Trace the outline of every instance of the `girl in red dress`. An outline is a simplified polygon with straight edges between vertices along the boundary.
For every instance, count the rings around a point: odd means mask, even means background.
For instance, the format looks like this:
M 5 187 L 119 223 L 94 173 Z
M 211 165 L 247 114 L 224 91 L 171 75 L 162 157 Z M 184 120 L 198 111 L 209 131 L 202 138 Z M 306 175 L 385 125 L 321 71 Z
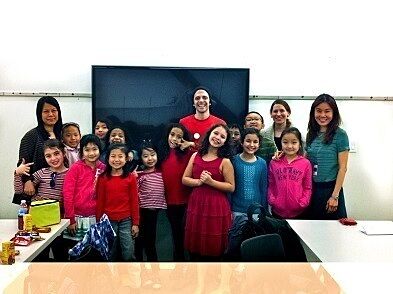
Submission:
M 227 246 L 228 236 L 228 232 L 232 223 L 232 219 L 230 205 L 228 200 L 227 193 L 233 192 L 235 188 L 233 167 L 228 157 L 230 156 L 229 131 L 228 126 L 219 124 L 212 127 L 207 133 L 204 139 L 200 150 L 192 155 L 184 173 L 182 181 L 184 185 L 188 186 L 193 188 L 188 204 L 186 216 L 185 239 L 185 247 L 190 253 L 191 260 L 196 261 L 219 261 Z

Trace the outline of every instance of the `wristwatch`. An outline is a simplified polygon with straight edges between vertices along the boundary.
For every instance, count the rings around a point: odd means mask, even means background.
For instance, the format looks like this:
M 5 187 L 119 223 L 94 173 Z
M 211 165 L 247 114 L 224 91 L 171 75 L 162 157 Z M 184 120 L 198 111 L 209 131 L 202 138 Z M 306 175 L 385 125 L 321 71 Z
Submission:
M 336 196 L 332 195 L 333 196 L 330 196 L 336 200 L 340 199 L 339 198 L 339 195 Z

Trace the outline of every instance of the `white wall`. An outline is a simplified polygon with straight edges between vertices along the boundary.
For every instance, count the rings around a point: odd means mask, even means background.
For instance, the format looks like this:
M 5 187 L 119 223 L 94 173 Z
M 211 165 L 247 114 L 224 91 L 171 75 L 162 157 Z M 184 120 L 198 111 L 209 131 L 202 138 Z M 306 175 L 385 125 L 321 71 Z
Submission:
M 393 96 L 390 70 L 393 66 L 393 48 L 390 36 L 392 25 L 389 1 L 301 1 L 200 1 L 193 3 L 178 0 L 170 1 L 38 1 L 2 1 L 1 10 L 2 43 L 0 47 L 0 92 L 18 92 L 91 93 L 91 64 L 224 67 L 249 67 L 251 71 L 250 91 L 252 95 L 317 95 L 323 92 L 343 96 Z M 349 136 L 368 136 L 369 140 L 358 140 L 358 153 L 351 155 L 350 163 L 359 174 L 348 173 L 346 189 L 356 202 L 349 207 L 355 217 L 370 218 L 393 218 L 392 207 L 393 190 L 391 185 L 392 165 L 384 167 L 383 175 L 376 166 L 377 159 L 391 163 L 391 157 L 386 150 L 391 142 L 387 137 L 392 121 L 391 102 L 371 102 L 364 106 L 358 101 L 349 108 L 346 103 L 339 103 L 350 128 Z M 0 141 L 2 148 L 0 159 L 2 165 L 0 180 L 1 198 L 0 217 L 14 216 L 14 209 L 9 204 L 12 170 L 17 158 L 17 146 L 22 135 L 35 124 L 34 111 L 36 98 L 0 98 Z M 85 131 L 90 129 L 90 112 L 88 99 L 77 102 L 87 107 L 85 112 L 65 98 L 61 100 L 63 112 L 69 111 L 69 118 L 81 122 Z M 308 107 L 303 104 L 293 114 L 306 112 Z M 352 161 L 358 157 L 363 170 Z M 354 182 L 354 193 L 350 192 L 349 181 Z M 359 121 L 356 125 L 349 121 Z
M 344 191 L 348 215 L 357 219 L 393 219 L 393 156 L 387 152 L 378 150 L 389 150 L 393 143 L 393 136 L 389 136 L 390 132 L 387 125 L 393 123 L 393 101 L 349 101 L 338 100 L 337 102 L 343 122 L 342 126 L 348 134 L 352 149 L 349 155 L 348 170 L 344 184 Z M 304 141 L 307 131 L 308 118 L 312 100 L 287 100 L 292 110 L 291 121 L 301 131 Z M 250 109 L 260 112 L 264 118 L 266 128 L 272 124 L 269 112 L 270 107 L 273 100 L 250 100 Z
M 20 141 L 24 134 L 29 130 L 37 125 L 37 120 L 35 114 L 36 104 L 39 97 L 14 97 L 0 96 L 0 144 L 2 148 L 0 155 L 0 161 L 1 165 L 0 174 L 0 198 L 1 202 L 0 209 L 0 218 L 16 218 L 17 206 L 11 204 L 13 193 L 13 171 L 18 160 L 18 152 Z M 67 122 L 74 121 L 80 124 L 82 134 L 91 133 L 91 127 L 92 107 L 91 98 L 65 97 L 56 97 L 61 105 L 63 122 Z

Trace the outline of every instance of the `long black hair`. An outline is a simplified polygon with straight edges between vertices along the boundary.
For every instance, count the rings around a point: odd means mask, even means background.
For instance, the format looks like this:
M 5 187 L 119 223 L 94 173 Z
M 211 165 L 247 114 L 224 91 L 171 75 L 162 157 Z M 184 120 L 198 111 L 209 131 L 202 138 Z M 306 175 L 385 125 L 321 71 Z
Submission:
M 315 118 L 315 111 L 316 107 L 322 103 L 327 103 L 332 109 L 333 113 L 333 117 L 327 127 L 327 130 L 324 136 L 323 143 L 326 144 L 330 144 L 333 140 L 333 138 L 338 128 L 341 123 L 341 117 L 339 112 L 338 107 L 334 98 L 328 94 L 320 94 L 314 101 L 312 105 L 310 110 L 308 126 L 308 130 L 306 138 L 306 143 L 308 147 L 318 135 L 320 131 L 320 126 L 317 122 Z
M 173 128 L 179 128 L 183 133 L 183 139 L 186 141 L 190 141 L 190 136 L 188 131 L 182 124 L 178 123 L 171 123 L 167 125 L 166 130 L 163 137 L 162 138 L 160 144 L 158 145 L 159 157 L 161 158 L 161 162 L 166 160 L 168 158 L 170 151 L 171 148 L 169 147 L 168 140 L 169 135 L 171 132 Z M 180 147 L 175 147 L 175 151 L 177 155 L 182 156 L 186 154 L 188 150 L 181 150 Z
M 62 123 L 62 118 L 60 106 L 58 102 L 54 97 L 50 96 L 43 96 L 37 101 L 36 112 L 37 122 L 38 124 L 37 129 L 39 133 L 40 136 L 45 140 L 49 139 L 49 133 L 46 131 L 44 123 L 42 119 L 42 114 L 43 108 L 45 103 L 49 104 L 53 106 L 57 109 L 58 115 L 58 119 L 54 126 L 53 131 L 57 139 L 61 139 Z
M 223 146 L 219 147 L 217 151 L 217 156 L 221 158 L 230 158 L 231 156 L 231 143 L 230 145 L 231 140 L 232 140 L 230 135 L 229 128 L 224 124 L 216 124 L 209 129 L 204 138 L 201 144 L 201 149 L 197 152 L 202 156 L 207 154 L 209 149 L 210 144 L 209 139 L 210 135 L 214 129 L 220 127 L 224 128 L 227 134 L 227 137 L 225 141 Z
M 135 170 L 136 166 L 137 166 L 134 160 L 130 161 L 128 159 L 128 155 L 130 151 L 130 150 L 127 145 L 118 143 L 109 144 L 105 158 L 105 160 L 106 168 L 104 173 L 107 177 L 111 177 L 112 175 L 111 174 L 112 168 L 109 163 L 110 154 L 112 150 L 118 149 L 123 153 L 124 153 L 126 158 L 126 162 L 122 169 L 123 171 L 121 178 L 126 178 L 129 174 L 130 173 Z

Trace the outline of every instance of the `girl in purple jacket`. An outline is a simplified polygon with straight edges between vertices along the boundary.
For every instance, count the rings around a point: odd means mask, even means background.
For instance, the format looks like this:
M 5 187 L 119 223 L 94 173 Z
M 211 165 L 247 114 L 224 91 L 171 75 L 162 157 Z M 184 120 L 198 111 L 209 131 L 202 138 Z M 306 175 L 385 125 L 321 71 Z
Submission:
M 310 203 L 312 182 L 312 170 L 311 163 L 303 156 L 303 145 L 300 132 L 297 128 L 291 127 L 282 132 L 281 139 L 283 156 L 276 160 L 270 162 L 268 178 L 269 183 L 268 188 L 268 202 L 271 206 L 273 216 L 280 218 L 303 218 L 306 210 Z

